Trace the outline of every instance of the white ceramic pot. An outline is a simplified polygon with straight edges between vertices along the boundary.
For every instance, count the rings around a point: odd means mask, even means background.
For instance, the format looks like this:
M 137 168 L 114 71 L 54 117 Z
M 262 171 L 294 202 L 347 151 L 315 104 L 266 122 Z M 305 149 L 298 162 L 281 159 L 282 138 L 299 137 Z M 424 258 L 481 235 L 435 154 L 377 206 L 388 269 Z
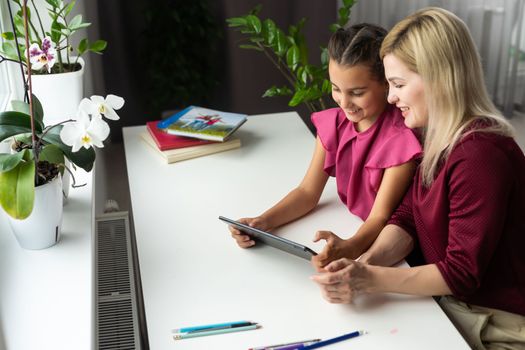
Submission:
M 60 238 L 62 220 L 63 206 L 62 181 L 61 176 L 57 176 L 55 179 L 48 183 L 35 188 L 35 198 L 33 210 L 28 218 L 21 220 L 15 219 L 7 215 L 10 226 L 15 236 L 21 247 L 25 249 L 36 250 L 47 248 L 56 244 Z
M 32 89 L 33 93 L 40 101 L 44 110 L 44 117 L 43 121 L 45 126 L 52 125 L 75 117 L 79 104 L 83 97 L 83 85 L 84 63 L 83 59 L 79 58 L 78 62 L 81 64 L 82 68 L 78 71 L 66 73 L 32 75 Z M 73 63 L 76 58 L 72 58 Z

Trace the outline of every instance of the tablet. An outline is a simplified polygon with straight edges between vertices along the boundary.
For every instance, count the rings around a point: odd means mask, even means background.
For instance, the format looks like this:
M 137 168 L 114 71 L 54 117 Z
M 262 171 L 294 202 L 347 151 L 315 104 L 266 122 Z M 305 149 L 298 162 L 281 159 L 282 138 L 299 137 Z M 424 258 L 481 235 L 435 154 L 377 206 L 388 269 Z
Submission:
M 313 256 L 317 255 L 317 253 L 311 249 L 298 243 L 289 240 L 255 228 L 249 226 L 225 217 L 219 215 L 219 219 L 235 227 L 255 240 L 302 258 L 308 260 Z

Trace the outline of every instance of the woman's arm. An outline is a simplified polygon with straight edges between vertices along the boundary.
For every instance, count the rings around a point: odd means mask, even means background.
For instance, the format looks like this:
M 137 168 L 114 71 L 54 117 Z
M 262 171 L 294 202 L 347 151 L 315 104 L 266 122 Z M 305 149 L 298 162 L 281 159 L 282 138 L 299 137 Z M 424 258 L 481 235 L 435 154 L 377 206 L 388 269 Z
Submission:
M 326 266 L 326 273 L 312 276 L 312 280 L 318 283 L 325 299 L 333 303 L 350 303 L 356 295 L 370 293 L 383 293 L 387 292 L 428 296 L 451 294 L 451 291 L 436 265 L 432 264 L 410 268 L 399 268 L 375 266 L 347 259 L 340 259 Z
M 393 167 L 385 169 L 383 176 L 377 195 L 370 213 L 366 220 L 360 227 L 354 236 L 346 240 L 341 239 L 331 232 L 327 231 L 318 231 L 313 241 L 319 241 L 321 238 L 327 241 L 325 248 L 312 261 L 315 267 L 320 269 L 332 261 L 345 257 L 352 259 L 356 259 L 365 251 L 370 247 L 379 234 L 394 211 L 401 201 L 412 181 L 416 167 L 415 161 L 409 161 L 409 162 Z
M 315 208 L 318 203 L 329 176 L 325 173 L 324 169 L 325 151 L 321 141 L 317 137 L 314 153 L 308 169 L 301 183 L 276 204 L 261 215 L 254 218 L 243 218 L 238 220 L 248 225 L 265 230 L 271 230 L 303 216 Z M 238 230 L 230 226 L 230 230 L 233 237 L 241 247 L 246 248 L 254 245 L 256 243 L 248 236 L 243 234 Z

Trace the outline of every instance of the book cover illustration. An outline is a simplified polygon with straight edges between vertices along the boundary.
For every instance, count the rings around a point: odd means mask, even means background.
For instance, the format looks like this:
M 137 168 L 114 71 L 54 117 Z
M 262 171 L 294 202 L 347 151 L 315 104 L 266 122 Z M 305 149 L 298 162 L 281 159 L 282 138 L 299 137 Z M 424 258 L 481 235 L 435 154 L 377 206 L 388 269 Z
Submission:
M 158 127 L 164 130 L 168 133 L 176 135 L 215 141 L 224 141 L 246 121 L 246 114 L 232 113 L 193 106 L 190 106 L 184 110 L 158 123 Z
M 212 141 L 203 140 L 194 138 L 183 137 L 175 135 L 170 134 L 158 128 L 157 125 L 160 121 L 159 120 L 155 121 L 150 121 L 146 123 L 147 129 L 157 146 L 161 151 L 180 148 L 202 145 L 212 143 Z

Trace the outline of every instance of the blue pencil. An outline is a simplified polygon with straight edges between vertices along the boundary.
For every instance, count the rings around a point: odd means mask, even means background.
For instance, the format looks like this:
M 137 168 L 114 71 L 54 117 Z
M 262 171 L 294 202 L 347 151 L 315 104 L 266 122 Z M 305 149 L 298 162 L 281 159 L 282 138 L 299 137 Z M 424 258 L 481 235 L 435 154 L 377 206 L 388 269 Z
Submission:
M 250 325 L 253 323 L 252 322 L 242 320 L 244 321 L 240 321 L 221 323 L 213 324 L 196 326 L 188 327 L 181 328 L 172 330 L 172 333 L 182 333 L 198 331 L 205 330 L 209 330 L 218 328 L 222 328 L 237 325 Z
M 315 343 L 311 345 L 299 347 L 296 349 L 306 350 L 315 349 L 342 341 L 356 337 L 361 335 L 365 333 L 364 331 L 356 331 L 351 333 L 345 334 L 341 336 L 330 339 L 325 340 Z

